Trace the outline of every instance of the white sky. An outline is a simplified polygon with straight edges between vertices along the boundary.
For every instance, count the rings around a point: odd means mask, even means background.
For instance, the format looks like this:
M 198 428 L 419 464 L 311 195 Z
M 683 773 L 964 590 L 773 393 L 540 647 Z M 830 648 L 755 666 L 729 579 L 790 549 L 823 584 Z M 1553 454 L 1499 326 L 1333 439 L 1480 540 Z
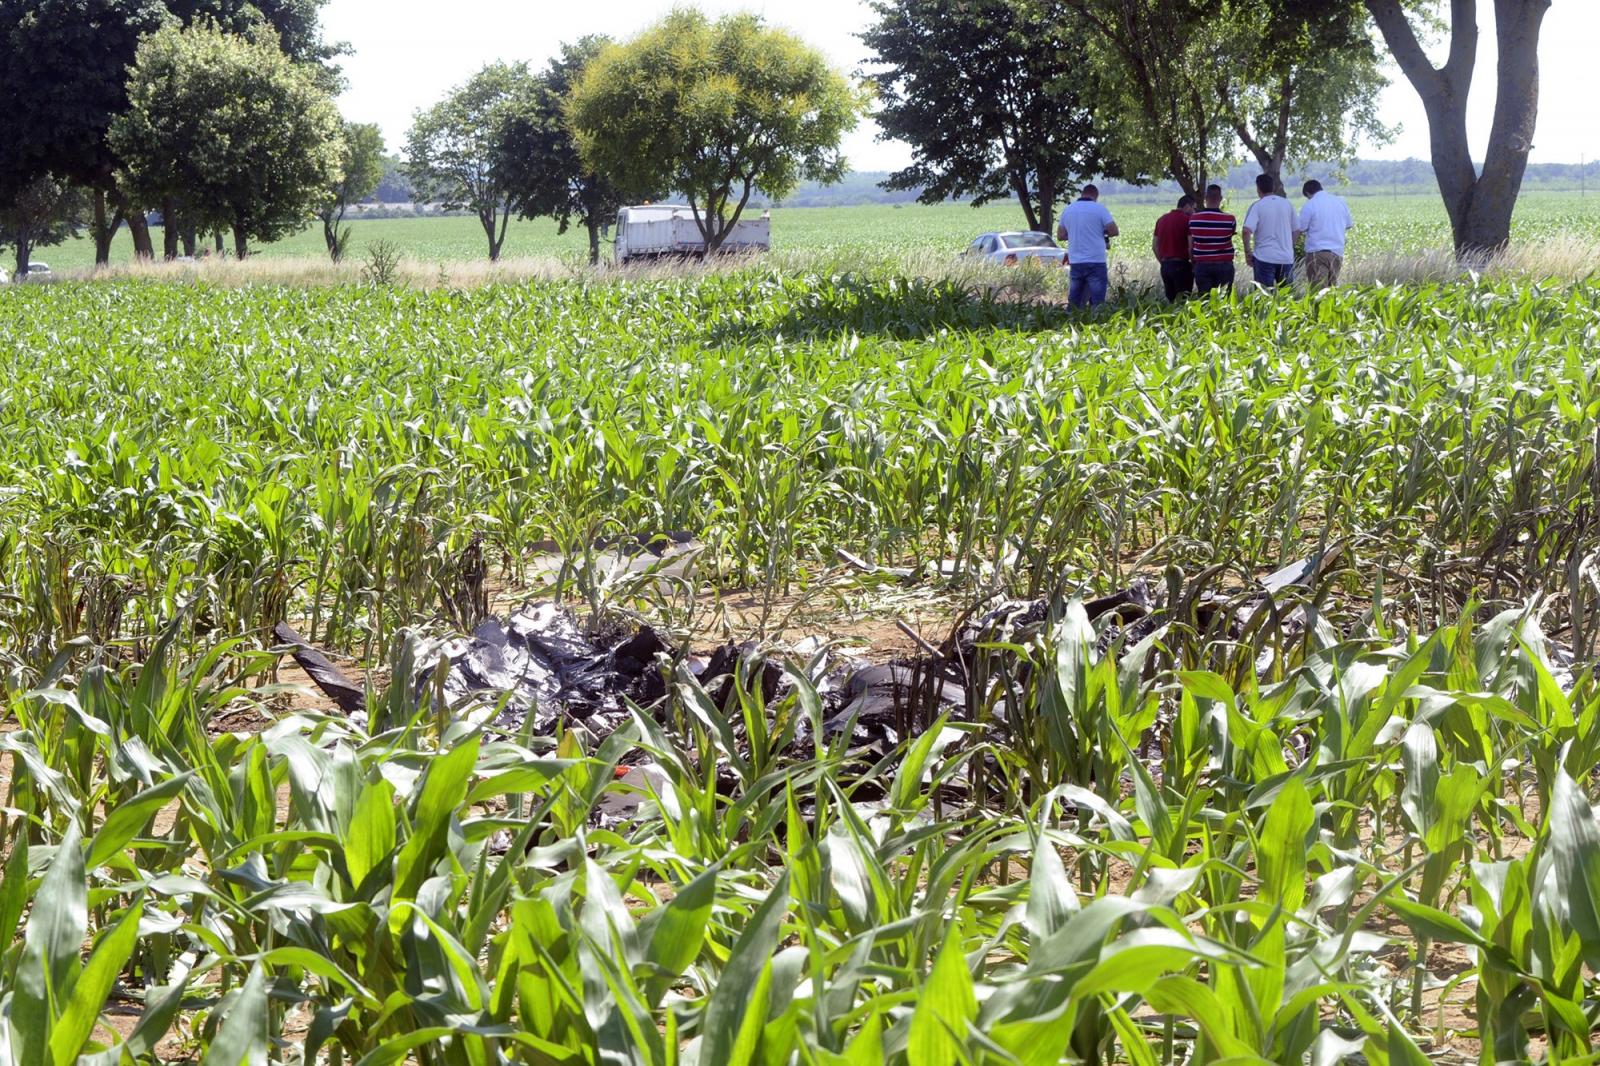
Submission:
M 354 52 L 341 60 L 350 87 L 339 102 L 347 119 L 380 123 L 390 151 L 399 152 L 414 110 L 434 102 L 488 61 L 526 59 L 538 68 L 555 53 L 560 42 L 597 32 L 623 38 L 670 10 L 672 0 L 597 0 L 557 3 L 546 0 L 452 0 L 447 9 L 417 0 L 329 0 L 322 16 L 327 38 L 350 43 Z M 1600 0 L 1554 0 L 1541 37 L 1541 99 L 1533 162 L 1569 162 L 1600 158 L 1600 120 L 1596 116 L 1591 64 L 1600 34 Z M 842 71 L 855 72 L 869 57 L 856 36 L 872 19 L 866 0 L 806 0 L 784 3 L 761 0 L 699 0 L 698 6 L 712 13 L 751 9 L 822 48 Z M 1394 142 L 1380 148 L 1363 148 L 1364 157 L 1428 158 L 1427 124 L 1419 99 L 1397 70 L 1380 103 L 1383 120 L 1403 127 Z M 1480 5 L 1481 49 L 1469 110 L 1474 156 L 1481 159 L 1490 123 L 1493 102 L 1494 48 L 1492 3 Z M 868 120 L 847 139 L 845 149 L 853 168 L 886 171 L 904 165 L 910 157 L 904 144 L 876 142 L 876 128 Z

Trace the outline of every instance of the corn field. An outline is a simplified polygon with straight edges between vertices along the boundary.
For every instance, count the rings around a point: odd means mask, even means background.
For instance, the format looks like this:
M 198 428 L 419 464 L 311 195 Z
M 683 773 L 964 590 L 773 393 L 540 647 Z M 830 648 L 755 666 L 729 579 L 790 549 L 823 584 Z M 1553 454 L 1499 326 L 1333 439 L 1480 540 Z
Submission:
M 7 714 L 0 732 L 0 927 L 17 930 L 0 961 L 0 1064 L 872 1064 L 1597 1062 L 1600 1021 L 1600 688 L 1592 671 L 1600 626 L 1600 288 L 1464 281 L 1165 306 L 1135 300 L 1093 319 L 956 280 L 752 269 L 615 283 L 593 278 L 470 289 L 213 287 L 133 281 L 0 292 L 0 668 Z M 720 688 L 690 670 L 699 612 L 736 593 L 790 599 L 831 580 L 843 555 L 861 571 L 937 586 L 954 636 L 997 601 L 1041 603 L 1036 615 L 988 624 L 963 647 L 956 704 L 913 702 L 887 750 L 867 750 L 827 720 L 827 649 L 748 645 Z M 479 558 L 504 597 L 560 597 L 597 626 L 648 620 L 673 639 L 655 664 L 665 694 L 609 734 L 505 728 L 494 699 L 444 700 L 445 638 L 474 628 L 488 605 L 467 561 Z M 314 709 L 275 681 L 282 622 L 362 674 L 363 714 Z M 701 547 L 688 576 L 600 574 L 596 544 L 686 530 Z M 1085 606 L 1139 581 L 1162 598 L 1142 630 Z M 1314 576 L 1269 595 L 1261 576 L 1310 557 Z M 553 582 L 530 576 L 534 560 L 565 560 Z

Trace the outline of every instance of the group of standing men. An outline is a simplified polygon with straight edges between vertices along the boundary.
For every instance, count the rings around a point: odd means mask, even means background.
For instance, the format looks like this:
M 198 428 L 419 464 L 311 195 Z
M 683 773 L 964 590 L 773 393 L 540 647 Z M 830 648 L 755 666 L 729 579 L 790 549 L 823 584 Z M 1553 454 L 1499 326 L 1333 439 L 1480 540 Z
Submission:
M 1305 203 L 1299 211 L 1277 191 L 1275 179 L 1263 174 L 1256 179 L 1258 198 L 1247 211 L 1242 230 L 1244 255 L 1256 284 L 1267 290 L 1293 283 L 1296 236 L 1303 236 L 1306 277 L 1313 289 L 1337 284 L 1348 231 L 1355 225 L 1346 202 L 1313 180 L 1303 184 Z M 1167 299 L 1174 302 L 1191 292 L 1203 294 L 1218 288 L 1231 289 L 1236 277 L 1234 238 L 1240 232 L 1237 218 L 1222 209 L 1223 190 L 1213 183 L 1206 190 L 1203 208 L 1187 195 L 1156 223 L 1152 243 Z M 1093 306 L 1105 301 L 1108 284 L 1107 250 L 1118 229 L 1109 211 L 1098 202 L 1098 188 L 1087 184 L 1078 199 L 1062 211 L 1056 237 L 1067 242 L 1070 273 L 1069 302 L 1074 306 Z

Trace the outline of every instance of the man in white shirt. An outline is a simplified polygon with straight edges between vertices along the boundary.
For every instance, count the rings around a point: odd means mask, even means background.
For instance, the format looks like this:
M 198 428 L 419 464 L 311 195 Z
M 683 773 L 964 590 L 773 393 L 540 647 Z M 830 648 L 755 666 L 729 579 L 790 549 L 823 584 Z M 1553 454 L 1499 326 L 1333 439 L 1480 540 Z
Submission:
M 1337 284 L 1341 268 L 1347 233 L 1354 225 L 1353 218 L 1345 201 L 1331 192 L 1324 191 L 1319 181 L 1311 180 L 1304 183 L 1303 192 L 1306 202 L 1300 211 L 1296 231 L 1304 235 L 1305 266 L 1307 279 L 1313 289 L 1329 287 Z
M 1083 187 L 1079 199 L 1063 209 L 1057 226 L 1057 238 L 1067 241 L 1070 272 L 1069 304 L 1074 307 L 1097 306 L 1105 301 L 1108 288 L 1108 251 L 1110 239 L 1118 235 L 1119 230 L 1108 209 L 1098 203 L 1098 188 L 1091 183 Z
M 1264 173 L 1256 178 L 1258 200 L 1250 206 L 1243 224 L 1243 245 L 1247 264 L 1252 266 L 1256 283 L 1267 290 L 1293 283 L 1295 210 L 1287 199 L 1275 193 L 1275 180 Z

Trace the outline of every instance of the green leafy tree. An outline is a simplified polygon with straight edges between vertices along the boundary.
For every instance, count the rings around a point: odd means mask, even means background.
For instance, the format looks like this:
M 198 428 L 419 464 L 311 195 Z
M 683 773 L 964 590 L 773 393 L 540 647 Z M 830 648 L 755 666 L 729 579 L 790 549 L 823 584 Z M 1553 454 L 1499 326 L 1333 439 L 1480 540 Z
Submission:
M 342 260 L 348 247 L 351 231 L 342 223 L 348 207 L 370 195 L 377 187 L 385 173 L 384 144 L 378 125 L 344 122 L 339 178 L 327 192 L 319 210 L 325 240 L 330 256 L 335 263 Z
M 1220 17 L 1223 23 L 1238 28 L 1227 36 L 1228 55 L 1221 68 L 1221 89 L 1231 127 L 1260 169 L 1281 183 L 1286 161 L 1347 162 L 1361 140 L 1384 144 L 1393 133 L 1377 116 L 1378 97 L 1386 83 L 1361 0 L 1231 0 Z
M 273 241 L 304 226 L 338 178 L 342 139 L 339 115 L 312 71 L 291 61 L 271 40 L 241 38 L 205 24 L 184 29 L 166 28 L 141 42 L 129 79 L 129 110 L 113 122 L 110 141 L 123 163 L 121 183 L 145 203 L 180 194 L 193 219 L 204 226 L 231 229 L 237 256 L 246 257 L 250 241 Z
M 89 190 L 92 203 L 91 226 L 97 264 L 107 264 L 113 235 L 124 220 L 130 223 L 141 252 L 148 253 L 149 243 L 138 207 L 115 182 L 120 161 L 110 143 L 109 126 L 128 107 L 127 68 L 133 63 L 140 38 L 171 22 L 172 16 L 159 0 L 0 0 L 0 177 L 0 203 L 10 202 L 32 184 L 52 174 Z
M 269 27 L 276 36 L 281 50 L 295 62 L 313 67 L 324 90 L 333 92 L 340 88 L 341 78 L 333 60 L 348 51 L 347 45 L 326 42 L 321 34 L 320 13 L 328 0 L 165 0 L 167 8 L 187 26 L 200 22 L 209 22 L 229 32 L 243 36 L 258 36 L 261 30 Z
M 804 178 L 830 183 L 841 178 L 847 166 L 839 148 L 841 137 L 856 124 L 867 95 L 830 67 L 822 55 L 790 33 L 767 27 L 754 15 L 730 15 L 714 22 L 696 10 L 678 10 L 628 42 L 606 48 L 589 63 L 571 93 L 567 113 L 584 162 L 632 198 L 660 189 L 677 189 L 687 196 L 708 252 L 718 251 L 755 189 L 779 200 Z
M 510 148 L 515 126 L 537 121 L 538 88 L 525 63 L 494 63 L 485 67 L 465 83 L 451 91 L 445 99 L 416 115 L 406 145 L 406 172 L 418 196 L 438 200 L 446 210 L 469 210 L 477 217 L 486 235 L 491 262 L 499 260 L 509 219 L 520 208 L 527 170 Z
M 610 42 L 603 36 L 586 36 L 575 44 L 567 45 L 532 84 L 532 106 L 517 109 L 507 130 L 506 152 L 517 173 L 514 182 L 520 191 L 519 210 L 523 217 L 553 217 L 563 234 L 574 221 L 587 229 L 591 265 L 599 260 L 601 227 L 623 206 L 623 198 L 613 183 L 585 165 L 568 125 L 565 113 L 566 99 L 585 68 Z
M 1095 121 L 1131 174 L 1168 175 L 1191 195 L 1202 192 L 1211 175 L 1229 163 L 1235 147 L 1227 85 L 1227 60 L 1232 37 L 1239 30 L 1222 20 L 1226 0 L 1056 0 L 1064 32 L 1088 40 L 1104 96 Z
M 1121 168 L 1105 158 L 1094 116 L 1095 88 L 1085 74 L 1089 58 L 1084 36 L 1064 33 L 1062 22 L 1038 0 L 878 0 L 872 5 L 878 21 L 861 36 L 882 69 L 873 75 L 880 107 L 875 117 L 885 136 L 908 142 L 914 153 L 912 165 L 891 175 L 883 185 L 891 190 L 919 189 L 922 202 L 937 203 L 953 197 L 970 197 L 974 206 L 1015 195 L 1032 230 L 1048 231 L 1054 222 L 1056 204 L 1085 176 L 1113 176 Z
M 34 247 L 55 245 L 78 235 L 86 220 L 88 203 L 81 189 L 47 175 L 30 183 L 0 208 L 0 246 L 11 246 L 15 252 L 16 275 L 20 278 L 27 274 Z

